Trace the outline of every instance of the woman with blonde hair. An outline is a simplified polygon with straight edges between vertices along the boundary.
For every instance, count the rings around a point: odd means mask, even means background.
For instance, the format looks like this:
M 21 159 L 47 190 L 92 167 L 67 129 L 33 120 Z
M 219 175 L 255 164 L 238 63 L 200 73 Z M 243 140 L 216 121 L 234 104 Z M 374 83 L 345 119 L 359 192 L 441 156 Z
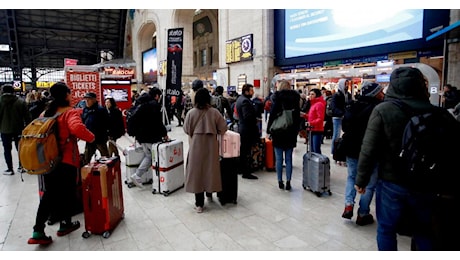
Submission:
M 275 152 L 275 156 L 276 162 L 275 167 L 276 169 L 279 187 L 281 189 L 291 190 L 292 164 L 292 160 L 293 150 L 296 146 L 297 142 L 298 127 L 300 123 L 300 94 L 296 91 L 291 89 L 290 83 L 283 79 L 278 85 L 278 91 L 273 94 L 273 101 L 272 108 L 267 125 L 267 134 L 271 135 Z M 271 133 L 270 128 L 276 118 L 281 114 L 283 110 L 289 110 L 293 110 L 293 124 L 286 130 L 274 133 Z M 286 187 L 284 184 L 282 176 L 283 168 L 283 154 L 284 156 L 284 161 L 286 165 Z

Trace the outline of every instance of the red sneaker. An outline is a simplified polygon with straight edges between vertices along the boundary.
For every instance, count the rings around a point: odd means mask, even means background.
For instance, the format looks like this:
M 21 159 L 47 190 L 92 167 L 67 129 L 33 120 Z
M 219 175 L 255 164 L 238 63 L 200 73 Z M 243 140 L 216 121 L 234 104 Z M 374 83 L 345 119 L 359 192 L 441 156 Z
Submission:
M 342 215 L 342 218 L 351 219 L 353 215 L 353 205 L 346 205 L 346 206 Z
M 33 234 L 31 238 L 29 238 L 27 243 L 30 244 L 48 245 L 52 243 L 52 239 L 51 236 L 46 236 L 45 233 L 39 232 L 33 232 Z

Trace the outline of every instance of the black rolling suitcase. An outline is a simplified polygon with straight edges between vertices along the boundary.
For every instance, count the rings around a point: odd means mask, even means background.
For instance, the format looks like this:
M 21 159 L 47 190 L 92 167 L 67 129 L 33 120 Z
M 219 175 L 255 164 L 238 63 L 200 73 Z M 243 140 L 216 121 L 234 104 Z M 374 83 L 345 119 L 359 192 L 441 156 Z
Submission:
M 227 131 L 225 134 L 219 137 L 219 147 L 220 145 L 219 153 L 221 157 L 220 164 L 222 187 L 222 191 L 218 192 L 217 195 L 222 206 L 229 203 L 237 204 L 238 182 L 238 170 L 240 150 L 240 137 L 239 133 L 231 131 Z
M 237 172 L 238 170 L 239 158 L 221 158 L 220 164 L 222 184 L 222 191 L 217 193 L 217 196 L 221 205 L 226 205 L 224 204 L 230 203 L 237 204 L 238 184 L 238 176 Z

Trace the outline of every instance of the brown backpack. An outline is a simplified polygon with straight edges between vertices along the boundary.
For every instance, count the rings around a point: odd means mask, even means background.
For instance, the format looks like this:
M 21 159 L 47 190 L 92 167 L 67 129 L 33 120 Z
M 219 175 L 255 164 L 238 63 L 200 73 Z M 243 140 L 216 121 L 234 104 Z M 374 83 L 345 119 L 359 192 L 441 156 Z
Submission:
M 24 128 L 21 135 L 19 143 L 19 159 L 23 168 L 25 169 L 28 174 L 38 175 L 50 172 L 58 165 L 62 158 L 59 148 L 57 121 L 57 117 L 62 113 L 57 113 L 53 116 L 49 117 L 40 117 L 35 119 Z

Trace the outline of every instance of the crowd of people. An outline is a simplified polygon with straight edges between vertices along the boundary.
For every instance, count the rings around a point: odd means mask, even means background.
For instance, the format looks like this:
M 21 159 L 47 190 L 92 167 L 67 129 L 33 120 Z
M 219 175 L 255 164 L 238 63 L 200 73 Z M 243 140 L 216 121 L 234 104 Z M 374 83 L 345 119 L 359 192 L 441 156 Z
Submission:
M 337 163 L 347 167 L 348 173 L 345 189 L 343 219 L 353 218 L 356 195 L 360 194 L 356 223 L 361 226 L 369 225 L 375 222 L 370 206 L 375 194 L 375 201 L 377 225 L 377 244 L 379 250 L 397 250 L 397 238 L 398 226 L 404 210 L 410 208 L 418 214 L 413 220 L 421 226 L 430 226 L 429 217 L 433 208 L 426 197 L 413 195 L 401 179 L 404 169 L 394 160 L 398 155 L 407 115 L 386 100 L 401 100 L 415 110 L 428 110 L 431 106 L 423 74 L 416 68 L 402 67 L 393 71 L 389 86 L 385 93 L 382 86 L 371 81 L 363 81 L 359 95 L 350 94 L 351 80 L 344 78 L 339 80 L 337 91 L 313 88 L 302 91 L 294 90 L 289 81 L 281 80 L 265 99 L 255 94 L 253 84 L 243 84 L 240 95 L 231 93 L 224 96 L 223 87 L 219 86 L 210 92 L 201 80 L 195 80 L 189 93 L 170 99 L 168 117 L 177 116 L 178 126 L 182 126 L 189 139 L 189 147 L 185 169 L 185 191 L 194 194 L 196 212 L 201 213 L 205 210 L 204 200 L 206 195 L 212 201 L 212 194 L 222 190 L 217 137 L 223 134 L 236 124 L 241 140 L 238 172 L 244 179 L 253 180 L 259 179 L 254 173 L 252 150 L 262 138 L 261 121 L 265 118 L 267 125 L 266 136 L 273 141 L 278 189 L 290 191 L 293 166 L 292 156 L 299 136 L 308 140 L 309 149 L 315 153 L 322 153 L 321 146 L 326 136 L 331 135 L 331 157 L 335 151 L 333 140 L 341 138 L 346 160 Z M 103 105 L 98 103 L 96 93 L 89 92 L 83 97 L 84 107 L 70 107 L 70 88 L 60 82 L 53 85 L 49 91 L 32 91 L 23 98 L 17 96 L 10 84 L 3 85 L 0 100 L 0 130 L 6 165 L 5 175 L 15 175 L 11 152 L 14 143 L 17 149 L 22 129 L 35 118 L 42 116 L 51 116 L 58 112 L 59 145 L 64 159 L 53 171 L 45 175 L 46 190 L 39 204 L 32 236 L 28 244 L 49 244 L 53 239 L 45 234 L 45 223 L 51 213 L 56 214 L 60 222 L 57 236 L 63 236 L 81 227 L 78 221 L 72 222 L 68 203 L 75 194 L 75 176 L 80 165 L 80 157 L 71 155 L 79 154 L 77 143 L 79 139 L 86 142 L 83 157 L 84 163 L 90 162 L 97 150 L 103 156 L 119 156 L 116 140 L 125 134 L 125 127 L 121 111 L 112 97 L 106 97 Z M 139 108 L 130 120 L 135 125 L 133 135 L 142 147 L 144 154 L 141 164 L 131 177 L 131 182 L 143 189 L 141 178 L 152 164 L 152 145 L 156 142 L 170 140 L 163 116 L 161 100 L 163 93 L 159 88 L 153 87 L 139 94 L 132 103 Z M 429 233 L 415 231 L 412 235 L 415 249 L 423 250 L 435 250 L 441 248 Z M 293 121 L 289 127 L 281 132 L 271 132 L 271 124 L 286 110 L 292 111 Z M 442 102 L 444 108 L 455 110 L 459 103 L 454 86 L 445 85 Z M 22 171 L 20 161 L 17 170 Z

